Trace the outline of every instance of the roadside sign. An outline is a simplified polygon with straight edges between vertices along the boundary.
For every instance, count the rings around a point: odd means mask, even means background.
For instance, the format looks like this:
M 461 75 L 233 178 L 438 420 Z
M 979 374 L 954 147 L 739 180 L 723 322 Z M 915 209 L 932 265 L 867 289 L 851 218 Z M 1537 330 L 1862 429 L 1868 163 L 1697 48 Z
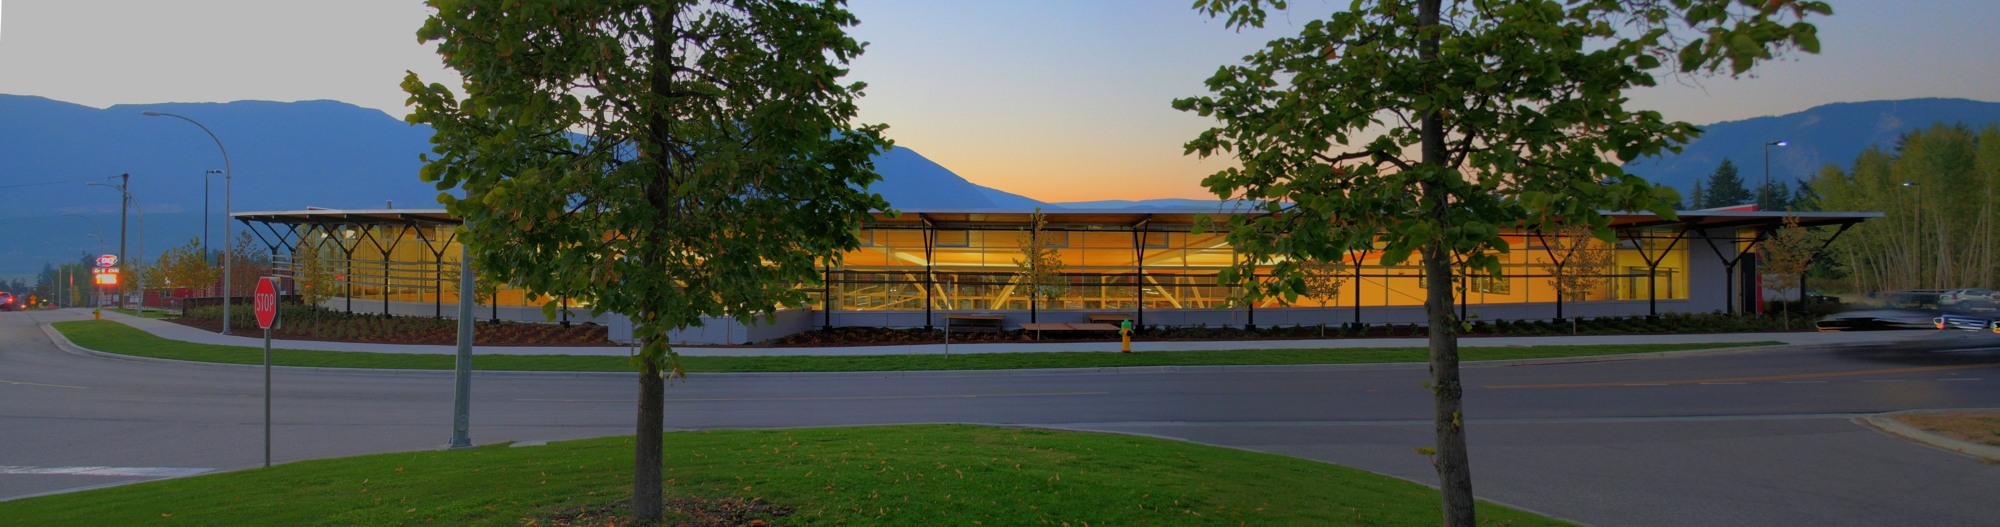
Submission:
M 267 329 L 271 328 L 276 317 L 278 301 L 276 289 L 274 284 L 275 279 L 271 277 L 263 277 L 259 281 L 254 294 L 254 309 L 260 328 Z
M 107 268 L 117 266 L 118 258 L 116 255 L 106 254 L 96 258 L 95 262 L 97 266 Z
M 92 271 L 94 281 L 97 285 L 104 286 L 114 286 L 119 284 L 119 269 L 114 267 L 93 268 Z

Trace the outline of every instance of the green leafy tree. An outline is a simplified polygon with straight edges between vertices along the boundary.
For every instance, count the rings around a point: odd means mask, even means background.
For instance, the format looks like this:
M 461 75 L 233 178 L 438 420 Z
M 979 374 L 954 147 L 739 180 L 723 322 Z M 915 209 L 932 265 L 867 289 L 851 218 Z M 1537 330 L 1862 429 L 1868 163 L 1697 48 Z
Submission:
M 428 0 L 435 12 L 418 32 L 463 79 L 463 99 L 441 84 L 425 84 L 412 73 L 403 83 L 414 109 L 408 121 L 434 126 L 433 151 L 420 175 L 441 190 L 462 188 L 462 199 L 441 193 L 439 200 L 468 223 L 461 234 L 482 273 L 537 295 L 595 299 L 593 311 L 631 315 L 643 347 L 633 366 L 641 372 L 632 511 L 642 522 L 660 519 L 665 377 L 682 373 L 678 357 L 667 345 L 667 332 L 701 324 L 703 316 L 751 317 L 807 302 L 799 283 L 818 283 L 817 266 L 859 246 L 854 233 L 870 210 L 887 210 L 884 199 L 863 189 L 877 178 L 871 157 L 891 145 L 878 126 L 853 126 L 862 83 L 842 83 L 846 64 L 865 47 L 845 32 L 859 21 L 836 0 L 808 3 L 779 0 Z
M 1191 154 L 1233 156 L 1239 165 L 1210 175 L 1203 183 L 1219 197 L 1255 203 L 1262 213 L 1231 218 L 1228 239 L 1244 257 L 1220 280 L 1243 285 L 1244 296 L 1292 301 L 1301 293 L 1300 262 L 1335 259 L 1356 238 L 1354 229 L 1381 242 L 1383 265 L 1399 264 L 1418 252 L 1428 276 L 1448 279 L 1457 260 L 1474 274 L 1497 275 L 1507 247 L 1501 228 L 1590 225 L 1596 237 L 1611 242 L 1611 231 L 1598 210 L 1649 210 L 1671 219 L 1678 194 L 1622 172 L 1620 163 L 1673 148 L 1699 133 L 1692 124 L 1666 121 L 1658 112 L 1626 110 L 1626 90 L 1654 85 L 1663 65 L 1676 63 L 1679 74 L 1738 74 L 1786 49 L 1818 50 L 1815 28 L 1802 19 L 1831 10 L 1824 2 L 1775 0 L 1747 3 L 1725 0 L 1359 0 L 1321 20 L 1306 22 L 1298 36 L 1276 39 L 1238 65 L 1225 66 L 1206 82 L 1213 95 L 1177 100 L 1174 107 L 1221 121 L 1185 145 Z M 1465 440 L 1451 287 L 1427 288 L 1437 466 L 1447 526 L 1475 525 Z M 1195 0 L 1194 9 L 1226 20 L 1227 28 L 1261 27 L 1269 8 L 1285 8 L 1286 0 Z M 1273 279 L 1251 276 L 1266 264 Z M 1330 231 L 1324 226 L 1335 218 L 1347 219 Z
M 1036 313 L 1042 299 L 1061 299 L 1068 296 L 1071 284 L 1063 273 L 1065 265 L 1058 249 L 1066 233 L 1056 233 L 1045 230 L 1047 220 L 1038 206 L 1030 218 L 1030 227 L 1019 234 L 1017 241 L 1022 257 L 1014 260 L 1017 270 L 1017 280 L 1027 288 L 1030 297 L 1031 319 Z
M 1701 195 L 1700 204 L 1695 208 L 1711 208 L 1735 206 L 1753 202 L 1754 197 L 1740 176 L 1737 166 L 1726 157 L 1708 179 L 1708 185 Z
M 1322 308 L 1336 304 L 1347 275 L 1346 265 L 1339 260 L 1330 262 L 1324 261 L 1311 261 L 1302 263 L 1303 295 L 1321 304 Z M 1320 323 L 1319 334 L 1324 337 L 1326 323 Z M 1322 314 L 1330 311 L 1323 309 Z
M 1800 227 L 1798 216 L 1788 214 L 1783 221 L 1783 227 L 1770 234 L 1759 248 L 1761 260 L 1760 265 L 1762 272 L 1771 278 L 1767 286 L 1782 292 L 1803 287 L 1805 275 L 1812 269 L 1812 263 L 1823 242 L 1807 228 Z M 1789 303 L 1780 303 L 1783 307 L 1784 327 L 1789 330 Z M 1803 299 L 1803 290 L 1799 294 Z
M 1800 209 L 1883 211 L 1887 217 L 1858 224 L 1837 238 L 1822 262 L 1836 263 L 1846 276 L 1844 286 L 1856 290 L 1890 291 L 1917 288 L 2000 287 L 2000 268 L 1995 265 L 2000 253 L 2000 197 L 1994 193 L 2000 186 L 2000 122 L 1977 128 L 1939 124 L 1902 135 L 1893 151 L 1872 147 L 1859 154 L 1848 171 L 1828 164 L 1811 181 L 1801 182 L 1801 196 L 1809 187 L 1811 199 L 1800 199 Z

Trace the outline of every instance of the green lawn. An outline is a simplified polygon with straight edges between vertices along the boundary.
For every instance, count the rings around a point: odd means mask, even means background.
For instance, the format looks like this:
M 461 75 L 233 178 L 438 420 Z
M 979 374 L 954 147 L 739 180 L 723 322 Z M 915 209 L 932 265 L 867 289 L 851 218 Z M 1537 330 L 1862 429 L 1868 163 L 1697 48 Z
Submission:
M 683 357 L 684 368 L 691 372 L 763 372 L 965 370 L 1183 365 L 1248 365 L 1425 362 L 1429 353 L 1423 348 L 1351 348 L 1123 353 L 1087 352 L 958 354 L 947 358 L 941 355 L 790 356 L 778 357 Z M 79 346 L 109 353 L 195 361 L 246 364 L 262 364 L 262 348 L 198 344 L 161 338 L 115 321 L 86 321 L 57 322 L 53 325 Z M 287 350 L 273 350 L 273 364 L 288 366 L 411 369 L 453 369 L 454 356 L 443 355 Z M 1462 360 L 1495 360 L 1606 355 L 1780 344 L 1776 342 L 1739 343 L 1655 344 L 1461 348 Z M 509 355 L 479 355 L 472 361 L 475 370 L 549 371 L 633 371 L 625 356 Z
M 665 436 L 668 497 L 755 498 L 796 511 L 778 520 L 784 525 L 1068 525 L 1076 527 L 1124 525 L 1437 525 L 1438 493 L 1424 486 L 1358 470 L 1288 457 L 1141 437 L 956 425 L 922 425 L 750 431 L 678 432 Z M 310 461 L 0 503 L 0 525 L 550 525 L 550 515 L 616 504 L 629 497 L 633 450 L 630 436 L 553 443 L 540 447 L 493 446 L 457 451 L 429 451 Z M 1544 517 L 1482 502 L 1482 525 L 1567 525 Z

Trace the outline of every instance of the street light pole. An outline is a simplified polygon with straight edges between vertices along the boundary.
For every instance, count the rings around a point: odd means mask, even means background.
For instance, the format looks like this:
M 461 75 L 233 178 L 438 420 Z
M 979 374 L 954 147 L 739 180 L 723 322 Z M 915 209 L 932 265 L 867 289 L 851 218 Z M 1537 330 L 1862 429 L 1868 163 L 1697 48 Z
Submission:
M 221 170 L 217 170 L 209 169 L 204 174 L 204 197 L 203 220 L 204 229 L 201 237 L 203 250 L 202 255 L 205 260 L 209 253 L 209 242 L 208 244 L 210 229 L 209 225 L 210 213 L 210 176 L 223 173 Z
M 131 197 L 129 191 L 129 173 L 119 175 L 121 182 L 115 185 L 104 183 L 86 183 L 90 186 L 102 186 L 118 190 L 121 194 L 120 227 L 120 241 L 117 255 L 121 264 L 127 262 L 127 228 L 128 224 L 127 213 L 131 207 Z M 117 299 L 117 305 L 121 307 L 125 305 L 124 298 L 121 294 Z
M 1758 202 L 1759 210 L 1763 210 L 1769 201 L 1766 197 L 1770 191 L 1769 183 L 1770 177 L 1770 166 L 1769 153 L 1770 147 L 1775 146 L 1783 147 L 1789 145 L 1785 140 L 1766 142 L 1763 150 L 1764 158 L 1764 172 L 1763 183 L 1758 192 Z
M 228 253 L 231 242 L 231 231 L 228 217 L 231 213 L 231 189 L 233 181 L 233 171 L 226 148 L 216 135 L 204 125 L 190 118 L 176 114 L 151 111 L 143 111 L 142 115 L 155 117 L 162 116 L 178 118 L 194 124 L 208 134 L 221 151 L 225 164 L 224 174 L 225 178 L 225 236 L 223 292 L 223 317 L 222 334 L 230 334 L 230 306 L 232 302 L 230 284 L 233 278 L 232 259 Z

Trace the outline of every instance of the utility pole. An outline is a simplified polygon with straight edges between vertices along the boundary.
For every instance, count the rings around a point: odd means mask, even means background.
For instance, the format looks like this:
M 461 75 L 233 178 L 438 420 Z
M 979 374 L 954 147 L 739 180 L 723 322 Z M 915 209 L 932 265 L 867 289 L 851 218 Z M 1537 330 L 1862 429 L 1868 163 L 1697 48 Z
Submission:
M 120 175 L 121 181 L 117 188 L 121 191 L 120 231 L 119 258 L 119 263 L 129 265 L 126 255 L 127 239 L 127 213 L 130 207 L 129 178 L 129 172 Z M 125 307 L 124 297 L 121 293 L 118 298 L 118 306 Z

